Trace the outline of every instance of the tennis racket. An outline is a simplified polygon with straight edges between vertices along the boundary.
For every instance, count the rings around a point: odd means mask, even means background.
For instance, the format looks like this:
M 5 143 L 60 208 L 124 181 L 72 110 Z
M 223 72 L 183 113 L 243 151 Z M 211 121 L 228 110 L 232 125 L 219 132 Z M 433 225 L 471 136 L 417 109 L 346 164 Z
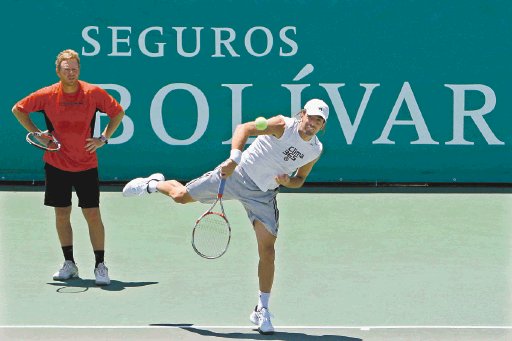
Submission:
M 38 148 L 48 151 L 53 151 L 51 152 L 57 151 L 61 148 L 61 144 L 52 134 L 47 131 L 41 132 L 29 132 L 26 136 L 26 141 L 30 144 Z
M 220 257 L 226 252 L 230 242 L 231 234 L 231 228 L 228 220 L 225 214 L 223 206 L 222 199 L 226 179 L 221 179 L 216 200 L 210 208 L 197 219 L 192 234 L 192 246 L 195 252 L 201 257 L 209 259 L 215 259 Z M 220 207 L 220 211 L 216 207 L 218 203 Z

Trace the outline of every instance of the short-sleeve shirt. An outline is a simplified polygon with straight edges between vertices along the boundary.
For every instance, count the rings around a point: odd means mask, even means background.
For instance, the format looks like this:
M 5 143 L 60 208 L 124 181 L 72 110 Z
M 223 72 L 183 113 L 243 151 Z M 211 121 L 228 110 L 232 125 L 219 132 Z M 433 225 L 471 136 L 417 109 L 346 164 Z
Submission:
M 26 114 L 33 112 L 43 112 L 48 130 L 61 142 L 61 149 L 56 152 L 45 152 L 43 159 L 49 164 L 62 170 L 74 172 L 87 170 L 98 167 L 96 152 L 90 153 L 85 149 L 86 139 L 93 136 L 96 112 L 100 111 L 105 113 L 112 118 L 119 114 L 123 109 L 117 101 L 102 88 L 79 80 L 79 89 L 74 93 L 64 93 L 60 82 L 41 89 L 20 100 L 16 105 L 17 110 Z

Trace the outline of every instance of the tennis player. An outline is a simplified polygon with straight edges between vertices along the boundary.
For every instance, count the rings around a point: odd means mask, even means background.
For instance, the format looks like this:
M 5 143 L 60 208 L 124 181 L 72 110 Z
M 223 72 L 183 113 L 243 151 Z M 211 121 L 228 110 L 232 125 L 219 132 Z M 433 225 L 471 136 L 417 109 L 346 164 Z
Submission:
M 55 208 L 56 227 L 65 261 L 61 269 L 53 275 L 53 280 L 65 280 L 78 276 L 78 269 L 73 257 L 73 233 L 70 219 L 71 209 L 72 188 L 74 187 L 79 200 L 78 206 L 82 208 L 82 212 L 88 224 L 89 234 L 95 257 L 95 280 L 97 285 L 109 285 L 110 279 L 104 262 L 105 244 L 105 233 L 99 207 L 99 188 L 98 165 L 96 150 L 106 144 L 121 122 L 124 112 L 119 103 L 103 89 L 80 80 L 80 59 L 78 53 L 72 50 L 64 50 L 56 57 L 56 72 L 59 82 L 38 90 L 17 102 L 11 110 L 23 127 L 29 132 L 40 131 L 28 115 L 33 112 L 43 112 L 48 130 L 60 141 L 62 148 L 56 152 L 44 152 L 45 168 L 45 193 L 44 204 Z M 101 136 L 92 137 L 97 109 L 108 114 L 109 121 Z
M 322 153 L 322 145 L 316 135 L 320 130 L 324 129 L 329 113 L 329 108 L 322 100 L 314 99 L 307 102 L 296 118 L 276 116 L 269 119 L 267 128 L 258 131 L 254 122 L 248 122 L 237 126 L 233 135 L 230 157 L 214 170 L 184 185 L 174 180 L 164 181 L 164 176 L 158 173 L 145 178 L 137 178 L 127 183 L 123 190 L 123 196 L 139 196 L 157 191 L 171 197 L 175 202 L 184 204 L 196 201 L 206 203 L 215 200 L 221 176 L 227 178 L 223 197 L 225 200 L 236 199 L 242 203 L 254 228 L 257 241 L 259 257 L 258 273 L 259 281 L 259 302 L 250 316 L 250 321 L 258 326 L 259 333 L 271 335 L 274 331 L 269 310 L 269 300 L 274 278 L 275 244 L 279 226 L 279 214 L 276 198 L 279 187 L 300 188 Z M 242 152 L 249 136 L 258 136 L 248 148 Z

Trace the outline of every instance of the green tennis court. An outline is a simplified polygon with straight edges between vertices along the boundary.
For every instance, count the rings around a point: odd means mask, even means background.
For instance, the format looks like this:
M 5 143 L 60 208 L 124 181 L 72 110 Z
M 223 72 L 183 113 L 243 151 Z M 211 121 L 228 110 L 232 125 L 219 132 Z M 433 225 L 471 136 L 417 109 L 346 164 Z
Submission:
M 53 210 L 42 205 L 43 193 L 39 188 L 21 191 L 4 188 L 0 193 L 0 296 L 0 340 L 50 340 L 67 339 L 134 340 L 147 339 L 186 340 L 206 339 L 333 340 L 508 340 L 512 339 L 511 222 L 512 195 L 508 193 L 457 193 L 368 191 L 281 193 L 278 197 L 281 221 L 277 249 L 275 284 L 270 304 L 276 332 L 273 336 L 259 335 L 247 319 L 257 300 L 257 255 L 254 235 L 240 203 L 228 201 L 224 205 L 234 230 L 229 251 L 219 260 L 205 260 L 196 255 L 190 245 L 191 230 L 196 217 L 208 207 L 202 204 L 178 205 L 161 195 L 138 198 L 123 198 L 116 187 L 102 192 L 101 204 L 107 235 L 106 260 L 112 281 L 109 287 L 95 287 L 93 274 L 94 258 L 88 238 L 87 227 L 79 209 L 75 205 L 72 219 L 75 243 L 75 258 L 80 270 L 80 279 L 63 282 L 52 281 L 51 275 L 61 264 L 62 257 L 53 223 Z

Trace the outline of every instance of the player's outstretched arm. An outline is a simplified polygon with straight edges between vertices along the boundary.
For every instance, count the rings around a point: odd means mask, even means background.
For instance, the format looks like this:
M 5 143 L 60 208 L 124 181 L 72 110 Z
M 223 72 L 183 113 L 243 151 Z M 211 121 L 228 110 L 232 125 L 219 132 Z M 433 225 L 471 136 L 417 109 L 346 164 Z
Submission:
M 255 121 L 251 121 L 238 125 L 235 130 L 233 134 L 232 141 L 232 149 L 237 149 L 243 151 L 246 143 L 249 136 L 268 135 L 273 135 L 280 138 L 284 132 L 285 126 L 285 122 L 283 116 L 280 115 L 269 118 L 267 121 L 267 125 L 265 129 L 257 129 Z
M 241 155 L 249 136 L 266 135 L 273 135 L 280 138 L 284 132 L 285 126 L 285 122 L 282 116 L 279 115 L 268 119 L 266 129 L 257 129 L 255 121 L 246 122 L 237 126 L 233 134 L 232 141 L 232 147 L 229 158 L 221 164 L 220 169 L 222 177 L 229 177 L 240 162 L 241 158 Z

